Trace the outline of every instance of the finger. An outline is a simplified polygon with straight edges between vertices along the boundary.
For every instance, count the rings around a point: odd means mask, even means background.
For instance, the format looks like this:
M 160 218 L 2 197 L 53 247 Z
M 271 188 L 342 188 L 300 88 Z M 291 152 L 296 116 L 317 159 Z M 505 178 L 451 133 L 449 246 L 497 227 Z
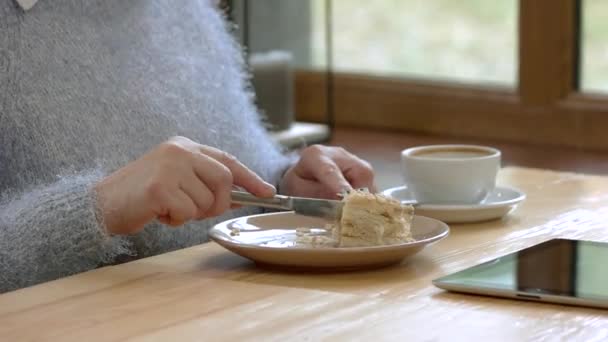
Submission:
M 374 193 L 378 193 L 378 188 L 375 182 L 374 182 L 369 189 L 370 192 L 376 194 Z
M 318 181 L 310 180 L 298 177 L 293 177 L 291 185 L 294 189 L 298 189 L 297 196 L 303 197 L 332 199 L 339 200 L 340 198 L 337 193 L 330 190 L 324 185 Z
M 174 227 L 182 225 L 186 222 L 196 217 L 197 211 L 197 207 L 191 198 L 183 191 L 179 190 L 172 193 L 167 196 L 168 203 L 167 204 L 167 213 L 162 219 L 166 221 L 167 224 Z
M 352 188 L 351 184 L 347 181 L 339 167 L 332 159 L 325 155 L 317 154 L 310 154 L 306 158 L 302 158 L 301 162 L 295 167 L 295 171 L 300 178 L 317 181 L 327 189 L 327 193 L 331 193 L 336 194 Z
M 180 189 L 190 197 L 193 201 L 197 208 L 197 213 L 195 217 L 197 219 L 201 219 L 205 217 L 210 210 L 214 205 L 215 201 L 215 197 L 213 192 L 193 173 L 192 173 L 191 177 L 186 177 L 186 179 L 182 179 L 180 185 Z
M 217 188 L 215 193 L 214 191 L 215 200 L 209 209 L 205 213 L 202 217 L 212 217 L 221 215 L 230 209 L 231 203 L 230 186 L 225 186 L 223 185 Z
M 241 186 L 251 193 L 259 197 L 271 197 L 277 192 L 274 186 L 266 182 L 259 176 L 240 162 L 237 158 L 230 154 L 208 146 L 202 146 L 200 151 L 219 162 L 230 170 L 233 177 L 233 181 L 235 185 Z
M 166 216 L 159 216 L 157 219 L 162 223 L 168 225 L 170 225 L 170 217 Z
M 213 194 L 213 201 L 205 213 L 203 217 L 216 216 L 223 214 L 230 206 L 231 201 L 230 194 L 233 183 L 233 176 L 231 171 L 225 166 L 211 157 L 201 153 L 195 161 L 194 164 L 194 170 L 196 177 L 198 177 Z
M 375 174 L 373 169 L 371 165 L 367 162 L 358 158 L 351 160 L 350 165 L 343 169 L 344 175 L 350 183 L 354 188 L 368 188 L 372 192 L 376 192 L 374 182 Z
M 349 183 L 355 188 L 368 188 L 370 192 L 376 193 L 375 180 L 375 173 L 373 168 L 370 163 L 362 159 L 340 147 L 326 147 L 324 154 L 328 155 L 338 166 Z

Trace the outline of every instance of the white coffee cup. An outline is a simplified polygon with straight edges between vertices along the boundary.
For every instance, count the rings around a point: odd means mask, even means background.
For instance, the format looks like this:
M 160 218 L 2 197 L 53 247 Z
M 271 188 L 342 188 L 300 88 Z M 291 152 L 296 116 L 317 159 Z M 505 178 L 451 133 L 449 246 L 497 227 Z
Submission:
M 431 145 L 409 148 L 401 152 L 402 170 L 405 183 L 417 202 L 431 204 L 473 204 L 482 202 L 494 188 L 498 171 L 500 167 L 501 152 L 495 148 L 473 145 Z

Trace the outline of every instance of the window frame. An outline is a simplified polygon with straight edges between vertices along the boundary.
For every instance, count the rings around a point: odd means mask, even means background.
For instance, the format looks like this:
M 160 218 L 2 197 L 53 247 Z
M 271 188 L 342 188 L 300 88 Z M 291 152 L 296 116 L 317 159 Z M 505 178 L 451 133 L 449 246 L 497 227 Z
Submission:
M 300 70 L 296 73 L 296 114 L 298 120 L 324 122 L 327 102 L 332 104 L 333 120 L 336 126 L 345 126 L 410 131 L 478 138 L 496 139 L 528 143 L 558 145 L 590 149 L 608 149 L 608 139 L 604 139 L 608 125 L 608 98 L 595 94 L 579 93 L 578 86 L 580 23 L 580 0 L 519 0 L 519 47 L 518 84 L 515 89 L 483 85 L 464 85 L 450 82 L 428 81 L 337 72 L 326 73 L 318 71 Z M 319 89 L 330 83 L 332 90 L 332 102 L 319 95 Z

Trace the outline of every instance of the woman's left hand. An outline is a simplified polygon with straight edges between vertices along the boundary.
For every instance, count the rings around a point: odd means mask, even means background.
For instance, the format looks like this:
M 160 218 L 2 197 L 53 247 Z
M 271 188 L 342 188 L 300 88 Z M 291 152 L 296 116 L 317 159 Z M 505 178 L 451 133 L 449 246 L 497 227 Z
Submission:
M 338 193 L 355 188 L 367 188 L 372 192 L 376 192 L 374 181 L 374 171 L 370 164 L 340 147 L 331 147 L 319 145 L 314 145 L 304 149 L 301 153 L 300 160 L 286 172 L 280 184 L 280 189 L 282 194 L 293 196 L 317 198 L 338 199 Z

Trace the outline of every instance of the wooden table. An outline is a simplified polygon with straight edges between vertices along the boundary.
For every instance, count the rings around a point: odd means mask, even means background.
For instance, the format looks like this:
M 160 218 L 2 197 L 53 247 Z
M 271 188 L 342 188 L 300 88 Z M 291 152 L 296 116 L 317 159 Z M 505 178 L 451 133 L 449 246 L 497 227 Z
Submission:
M 171 341 L 194 340 L 311 340 L 364 340 L 434 341 L 441 340 L 493 341 L 504 340 L 516 341 L 540 339 L 576 341 L 608 340 L 608 316 L 607 311 L 446 293 L 432 286 L 431 279 L 499 255 L 525 247 L 552 237 L 560 237 L 608 240 L 608 178 L 519 168 L 508 168 L 501 171 L 500 183 L 513 185 L 527 191 L 529 198 L 519 209 L 504 220 L 470 225 L 454 225 L 448 238 L 428 248 L 400 266 L 357 273 L 327 274 L 287 274 L 258 269 L 249 262 L 211 243 L 118 266 L 104 268 L 0 296 L 0 340 L 12 341 L 33 339 L 90 341 L 95 340 L 146 340 Z

